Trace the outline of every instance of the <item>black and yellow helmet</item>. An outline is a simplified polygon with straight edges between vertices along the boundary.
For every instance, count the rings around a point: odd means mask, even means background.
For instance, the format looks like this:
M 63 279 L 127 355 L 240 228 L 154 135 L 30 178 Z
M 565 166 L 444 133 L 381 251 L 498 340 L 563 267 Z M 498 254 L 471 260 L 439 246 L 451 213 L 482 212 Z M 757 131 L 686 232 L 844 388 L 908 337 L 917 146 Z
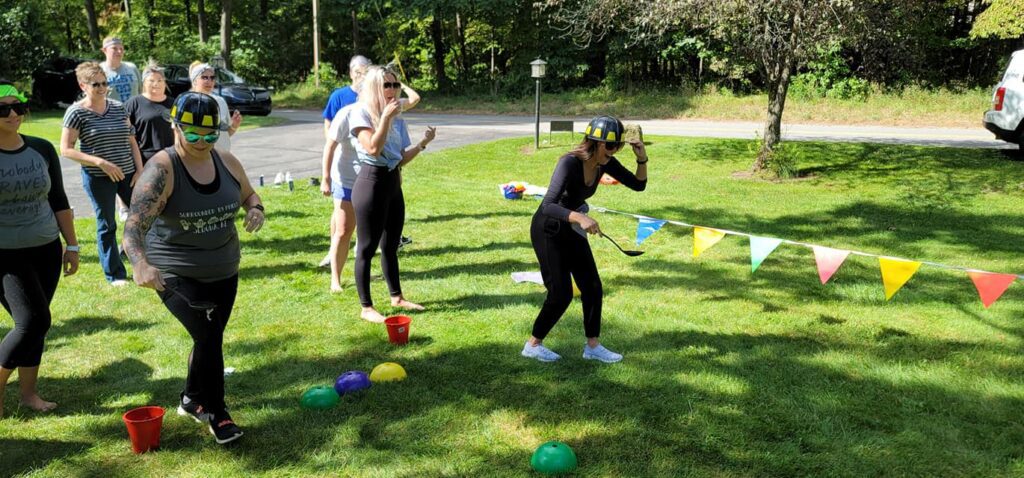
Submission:
M 615 143 L 622 142 L 625 129 L 623 123 L 614 117 L 608 116 L 600 116 L 590 121 L 585 131 L 585 137 L 597 141 Z
M 178 96 L 173 105 L 170 112 L 171 120 L 177 124 L 205 128 L 220 129 L 220 117 L 218 104 L 214 98 L 206 94 L 195 92 L 185 92 Z

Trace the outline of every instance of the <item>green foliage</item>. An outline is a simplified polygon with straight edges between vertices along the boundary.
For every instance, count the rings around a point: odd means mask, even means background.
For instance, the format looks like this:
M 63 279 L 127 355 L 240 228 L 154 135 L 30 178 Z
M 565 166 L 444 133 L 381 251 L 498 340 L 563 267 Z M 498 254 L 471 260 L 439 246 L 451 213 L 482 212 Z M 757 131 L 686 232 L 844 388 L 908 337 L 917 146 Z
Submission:
M 52 54 L 53 49 L 43 34 L 39 24 L 40 13 L 33 5 L 5 0 L 0 3 L 0 78 L 8 79 L 13 81 L 25 79 L 38 65 Z
M 972 26 L 970 33 L 973 38 L 1024 39 L 1024 0 L 989 0 L 991 6 L 980 14 Z
M 850 99 L 864 100 L 870 92 L 870 85 L 868 81 L 854 76 L 846 60 L 841 54 L 841 48 L 836 44 L 827 48 L 818 48 L 817 59 L 808 62 L 806 71 L 795 76 L 790 86 L 790 92 L 793 96 L 805 98 L 826 97 L 845 100 Z
M 327 62 L 319 62 L 319 76 L 312 68 L 303 83 L 308 87 L 315 87 L 317 80 L 318 76 L 320 87 L 330 90 L 343 82 L 338 73 L 331 63 Z

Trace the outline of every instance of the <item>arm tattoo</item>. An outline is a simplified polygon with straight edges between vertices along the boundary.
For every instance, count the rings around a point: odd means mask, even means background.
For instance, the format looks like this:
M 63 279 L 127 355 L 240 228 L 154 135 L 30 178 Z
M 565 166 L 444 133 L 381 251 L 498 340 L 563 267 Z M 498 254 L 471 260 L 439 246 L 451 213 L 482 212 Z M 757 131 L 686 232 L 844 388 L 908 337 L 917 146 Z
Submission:
M 125 224 L 124 241 L 125 251 L 133 265 L 145 259 L 144 238 L 153 223 L 165 207 L 167 201 L 161 197 L 167 185 L 168 168 L 161 164 L 155 164 L 150 168 L 144 170 L 135 188 L 128 218 Z

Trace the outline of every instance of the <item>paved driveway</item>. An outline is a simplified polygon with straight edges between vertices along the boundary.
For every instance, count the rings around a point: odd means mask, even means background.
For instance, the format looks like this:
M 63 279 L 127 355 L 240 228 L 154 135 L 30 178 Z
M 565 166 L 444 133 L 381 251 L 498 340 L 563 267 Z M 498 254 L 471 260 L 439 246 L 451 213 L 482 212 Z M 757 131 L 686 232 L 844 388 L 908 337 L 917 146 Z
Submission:
M 232 140 L 233 150 L 242 161 L 254 185 L 262 173 L 270 183 L 277 172 L 290 172 L 297 180 L 319 175 L 323 139 L 320 112 L 280 110 L 273 115 L 289 119 L 285 124 L 240 132 Z M 1017 148 L 995 139 L 981 127 L 977 127 L 970 129 L 940 128 L 904 128 L 873 126 L 849 126 L 784 124 L 783 139 L 788 140 L 804 140 L 850 142 L 862 142 L 976 148 Z M 406 117 L 413 141 L 421 138 L 426 125 L 438 126 L 438 134 L 430 149 L 436 150 L 503 138 L 533 135 L 535 126 L 534 118 L 526 116 L 460 115 L 408 113 Z M 758 136 L 763 125 L 759 123 L 686 120 L 650 120 L 638 122 L 646 134 L 703 137 L 751 139 Z M 80 166 L 64 159 L 65 187 L 77 216 L 93 216 L 92 207 L 81 186 Z M 582 130 L 589 118 L 557 118 L 541 116 L 541 139 L 545 139 L 548 122 L 555 119 L 573 119 L 577 131 Z

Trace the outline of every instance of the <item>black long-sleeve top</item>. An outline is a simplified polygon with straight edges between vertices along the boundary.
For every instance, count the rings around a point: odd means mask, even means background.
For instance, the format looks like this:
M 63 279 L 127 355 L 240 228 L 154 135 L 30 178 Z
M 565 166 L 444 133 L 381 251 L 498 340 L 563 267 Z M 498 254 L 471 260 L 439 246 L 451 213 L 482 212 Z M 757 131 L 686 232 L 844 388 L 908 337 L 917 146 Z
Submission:
M 599 165 L 593 183 L 589 186 L 585 184 L 583 161 L 571 154 L 566 154 L 560 158 L 551 179 L 548 190 L 539 208 L 541 214 L 568 222 L 570 212 L 574 211 L 581 207 L 586 200 L 594 195 L 599 185 L 602 174 L 607 173 L 627 187 L 635 191 L 643 191 L 646 187 L 646 180 L 640 180 L 613 157 L 604 165 Z

